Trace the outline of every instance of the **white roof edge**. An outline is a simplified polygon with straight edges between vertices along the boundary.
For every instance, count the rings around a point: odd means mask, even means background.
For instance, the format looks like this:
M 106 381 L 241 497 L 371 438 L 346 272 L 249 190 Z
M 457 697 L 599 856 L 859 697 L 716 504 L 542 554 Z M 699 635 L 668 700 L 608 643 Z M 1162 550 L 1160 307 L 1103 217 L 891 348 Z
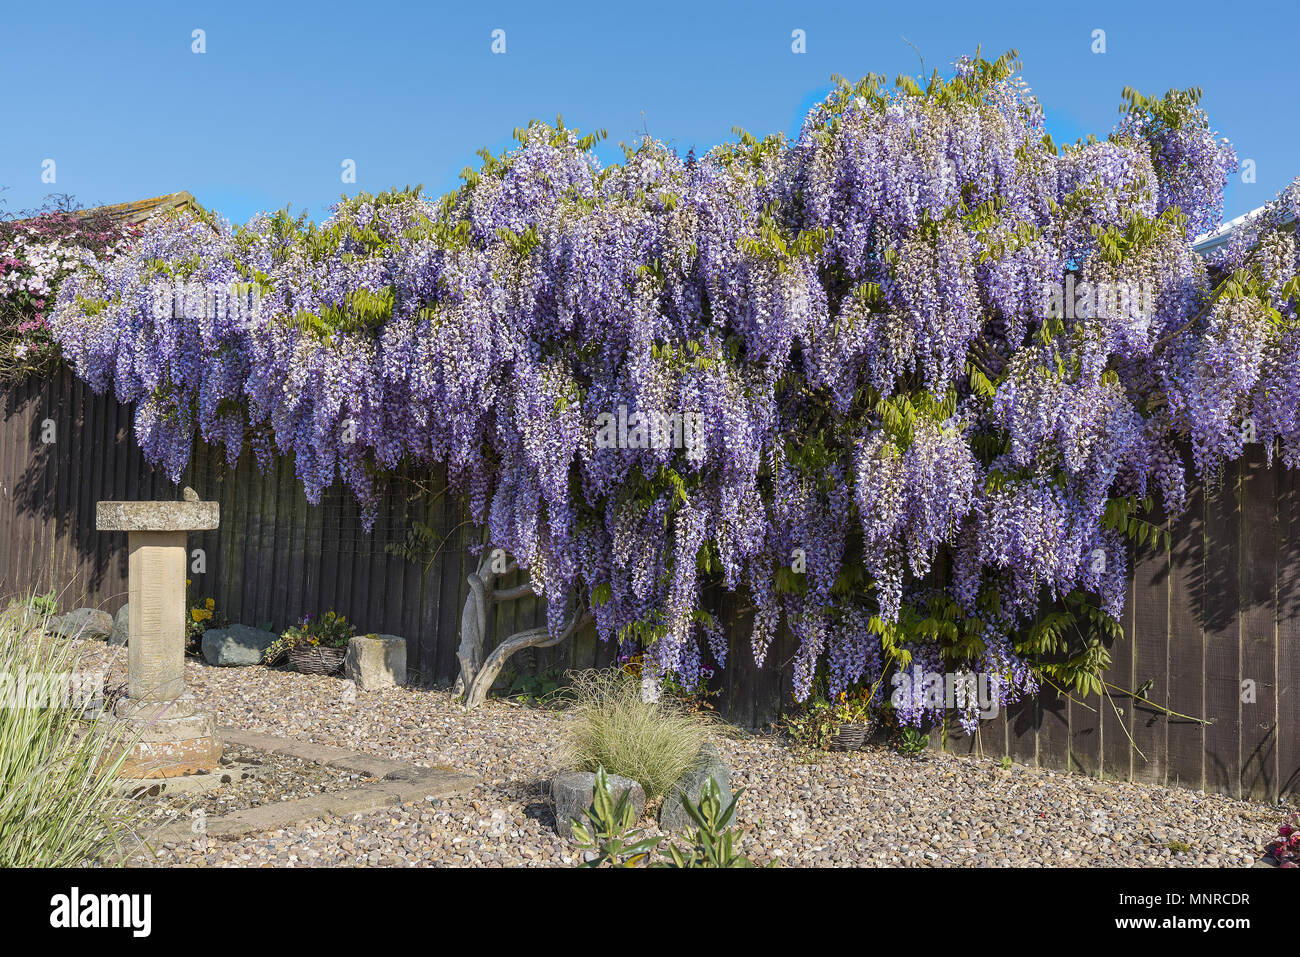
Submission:
M 1235 218 L 1223 224 L 1213 231 L 1200 235 L 1193 240 L 1192 247 L 1196 252 L 1203 255 L 1228 242 L 1233 234 L 1239 227 L 1256 218 L 1268 207 L 1261 206 Z M 1293 214 L 1288 214 L 1287 221 L 1293 218 Z

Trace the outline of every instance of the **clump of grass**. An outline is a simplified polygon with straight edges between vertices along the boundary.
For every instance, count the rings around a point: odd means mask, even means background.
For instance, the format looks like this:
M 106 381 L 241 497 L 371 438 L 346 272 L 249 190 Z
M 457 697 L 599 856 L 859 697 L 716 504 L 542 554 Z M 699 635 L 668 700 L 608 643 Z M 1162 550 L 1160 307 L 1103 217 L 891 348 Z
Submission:
M 568 767 L 594 772 L 602 767 L 609 773 L 639 781 L 650 799 L 664 796 L 675 782 L 701 760 L 700 752 L 706 736 L 705 725 L 697 715 L 686 712 L 672 697 L 662 696 L 656 701 L 644 700 L 640 681 L 619 670 L 577 672 L 571 675 L 574 702 L 567 711 L 571 719 L 566 722 L 560 752 Z
M 46 682 L 44 688 L 58 687 L 64 676 L 88 676 L 80 670 L 81 644 L 49 633 L 49 609 L 40 602 L 13 602 L 0 613 L 0 868 L 85 866 L 89 862 L 122 863 L 127 855 L 120 853 L 122 843 L 140 817 L 139 805 L 124 794 L 116 779 L 132 741 L 86 699 L 84 683 L 63 697 L 31 691 L 31 679 Z

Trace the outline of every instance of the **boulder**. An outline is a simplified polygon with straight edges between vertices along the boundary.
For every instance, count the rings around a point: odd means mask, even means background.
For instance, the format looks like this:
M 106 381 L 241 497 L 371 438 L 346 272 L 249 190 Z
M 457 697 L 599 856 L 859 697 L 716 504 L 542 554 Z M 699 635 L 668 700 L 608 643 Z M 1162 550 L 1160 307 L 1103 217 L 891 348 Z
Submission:
M 91 608 L 79 608 L 71 612 L 50 619 L 49 626 L 50 632 L 64 637 L 78 637 L 90 639 L 102 639 L 108 637 L 113 630 L 114 618 L 106 612 Z
M 349 642 L 345 663 L 345 676 L 354 682 L 359 690 L 372 690 L 395 687 L 405 684 L 407 652 L 404 638 L 386 634 L 353 637 Z
M 574 819 L 586 824 L 585 811 L 591 807 L 593 801 L 596 776 L 593 772 L 567 771 L 553 779 L 551 791 L 555 806 L 556 831 L 564 838 L 573 839 L 571 823 Z M 631 801 L 638 818 L 644 809 L 646 798 L 643 787 L 637 781 L 607 773 L 607 780 L 615 802 L 619 801 L 625 792 L 631 791 Z
M 114 618 L 113 627 L 108 640 L 110 645 L 126 646 L 128 642 L 129 620 L 129 604 L 124 604 Z
M 711 778 L 717 787 L 723 808 L 730 804 L 732 797 L 729 780 L 729 772 L 713 744 L 707 742 L 701 749 L 701 761 L 696 767 L 684 774 L 665 796 L 659 815 L 659 827 L 665 831 L 686 829 L 695 825 L 683 806 L 683 798 L 697 805 L 702 796 L 705 781 Z
M 244 625 L 236 624 L 225 628 L 208 630 L 203 635 L 201 645 L 204 658 L 210 664 L 220 666 L 244 666 L 261 664 L 266 651 L 278 637 L 272 632 Z

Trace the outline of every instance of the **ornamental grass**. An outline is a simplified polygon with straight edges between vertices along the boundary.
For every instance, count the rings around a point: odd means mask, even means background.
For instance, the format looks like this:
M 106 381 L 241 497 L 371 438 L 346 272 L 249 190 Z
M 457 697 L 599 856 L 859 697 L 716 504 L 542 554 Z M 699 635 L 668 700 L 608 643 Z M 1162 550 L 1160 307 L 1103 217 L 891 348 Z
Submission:
M 84 866 L 93 863 L 122 863 L 124 839 L 132 835 L 141 813 L 138 803 L 125 794 L 116 779 L 131 742 L 100 710 L 95 689 L 102 688 L 102 675 L 80 669 L 83 650 L 81 643 L 49 633 L 50 609 L 35 601 L 14 602 L 0 613 L 0 868 Z
M 698 764 L 707 728 L 700 716 L 688 712 L 673 698 L 662 694 L 652 700 L 643 694 L 641 681 L 619 670 L 593 670 L 571 674 L 574 703 L 568 710 L 569 719 L 565 724 L 560 750 L 565 766 L 593 772 L 602 766 L 607 772 L 640 782 L 649 798 L 662 797 L 681 776 Z

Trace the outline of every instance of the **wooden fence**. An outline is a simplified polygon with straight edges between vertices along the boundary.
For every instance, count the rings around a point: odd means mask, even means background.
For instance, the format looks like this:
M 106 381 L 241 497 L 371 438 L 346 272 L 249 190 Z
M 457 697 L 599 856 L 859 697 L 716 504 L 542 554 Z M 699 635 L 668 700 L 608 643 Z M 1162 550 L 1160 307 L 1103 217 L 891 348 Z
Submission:
M 1010 755 L 1018 761 L 1112 778 L 1174 784 L 1269 800 L 1300 793 L 1300 474 L 1266 466 L 1257 446 L 1210 492 L 1194 488 L 1187 512 L 1173 524 L 1171 550 L 1142 549 L 1132 564 L 1124 640 L 1113 643 L 1109 698 L 1074 701 L 1050 690 L 983 723 L 973 739 L 954 726 L 935 731 L 935 742 L 954 750 Z M 219 452 L 201 445 L 181 482 L 221 504 L 221 528 L 191 536 L 190 548 L 202 549 L 205 567 L 191 575 L 193 599 L 211 597 L 228 620 L 279 629 L 304 615 L 334 608 L 368 631 L 395 633 L 407 638 L 410 673 L 425 684 L 446 683 L 455 677 L 459 620 L 476 533 L 452 498 L 413 494 L 413 486 L 399 482 L 385 492 L 373 533 L 362 530 L 358 509 L 345 493 L 331 490 L 319 506 L 309 506 L 286 460 L 262 475 L 247 455 L 229 470 Z M 51 381 L 27 383 L 0 393 L 0 596 L 55 589 L 64 608 L 90 604 L 114 613 L 127 598 L 125 535 L 94 531 L 94 505 L 100 499 L 178 499 L 181 489 L 147 465 L 131 436 L 131 410 L 94 394 L 66 371 Z M 723 609 L 732 634 L 730 661 L 715 680 L 722 712 L 739 725 L 759 728 L 778 718 L 791 697 L 792 638 L 782 629 L 762 670 L 755 667 L 748 649 L 749 620 L 729 598 Z M 588 630 L 566 645 L 519 655 L 522 671 L 607 665 L 614 653 Z M 543 603 L 530 599 L 499 606 L 492 629 L 503 635 L 542 621 Z M 389 548 L 423 525 L 442 544 L 418 563 L 391 553 Z M 1171 716 L 1126 694 L 1151 680 L 1145 697 L 1160 707 L 1212 723 Z

